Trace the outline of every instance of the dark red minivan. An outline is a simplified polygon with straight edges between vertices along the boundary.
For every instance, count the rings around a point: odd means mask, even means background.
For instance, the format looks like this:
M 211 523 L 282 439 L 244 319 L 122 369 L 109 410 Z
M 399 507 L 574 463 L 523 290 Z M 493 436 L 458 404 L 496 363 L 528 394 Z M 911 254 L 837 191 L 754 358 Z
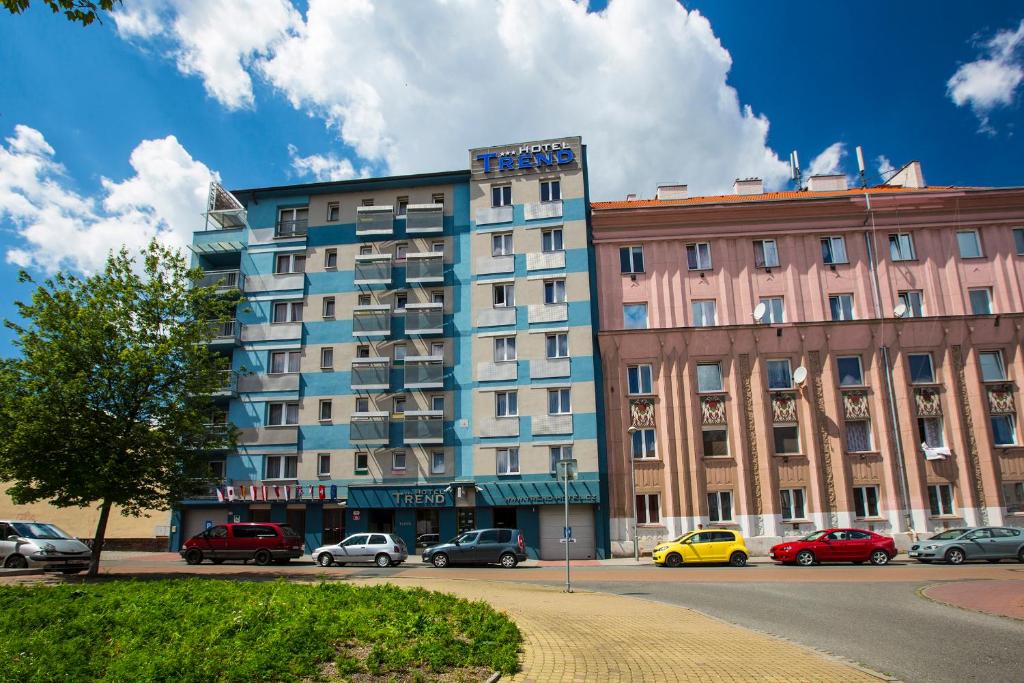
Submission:
M 227 560 L 253 561 L 258 565 L 268 565 L 272 563 L 286 563 L 291 559 L 301 557 L 303 553 L 303 540 L 290 526 L 274 523 L 230 523 L 212 527 L 186 541 L 180 550 L 180 554 L 188 564 L 196 565 L 209 558 L 215 565 Z

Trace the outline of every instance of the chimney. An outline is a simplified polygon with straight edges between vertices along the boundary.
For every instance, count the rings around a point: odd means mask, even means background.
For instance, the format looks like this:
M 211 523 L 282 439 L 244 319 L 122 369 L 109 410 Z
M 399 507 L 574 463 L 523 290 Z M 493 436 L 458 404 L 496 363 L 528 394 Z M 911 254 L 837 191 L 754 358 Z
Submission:
M 656 199 L 660 201 L 669 200 L 681 200 L 688 198 L 688 189 L 686 184 L 665 184 L 657 186 Z
M 626 195 L 626 201 L 636 201 L 638 196 L 634 193 L 630 193 Z
M 926 187 L 922 169 L 919 161 L 911 161 L 905 165 L 883 184 L 889 186 L 898 186 L 907 188 L 918 189 Z
M 734 193 L 737 195 L 756 195 L 764 193 L 763 182 L 762 178 L 747 178 L 745 179 L 736 179 L 734 183 Z
M 808 181 L 808 190 L 812 192 L 830 192 L 848 190 L 847 177 L 842 174 L 833 174 L 831 175 L 819 175 L 811 176 Z

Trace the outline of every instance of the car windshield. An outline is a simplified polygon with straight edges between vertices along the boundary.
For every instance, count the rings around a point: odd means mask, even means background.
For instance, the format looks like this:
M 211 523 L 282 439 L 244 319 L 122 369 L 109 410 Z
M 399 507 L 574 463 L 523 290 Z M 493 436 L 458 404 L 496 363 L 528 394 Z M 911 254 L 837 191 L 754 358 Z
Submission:
M 475 539 L 477 534 L 472 532 L 468 533 L 464 533 L 447 542 L 451 544 L 458 543 L 467 543 L 471 542 Z
M 822 537 L 825 533 L 824 531 L 816 531 L 809 534 L 801 539 L 799 540 L 806 541 L 813 541 L 818 539 Z
M 29 523 L 14 522 L 11 525 L 20 537 L 42 540 L 53 540 L 70 539 L 71 537 L 59 528 L 51 524 Z
M 939 533 L 929 538 L 928 540 L 950 540 L 957 539 L 967 531 L 967 529 L 951 529 Z

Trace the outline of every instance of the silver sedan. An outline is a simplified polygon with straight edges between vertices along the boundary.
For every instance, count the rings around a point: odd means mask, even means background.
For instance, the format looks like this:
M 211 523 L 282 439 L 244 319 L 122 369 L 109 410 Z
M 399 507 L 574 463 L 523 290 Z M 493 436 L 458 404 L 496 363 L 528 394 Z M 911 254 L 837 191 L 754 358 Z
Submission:
M 938 533 L 930 538 L 914 544 L 908 552 L 909 557 L 923 563 L 939 561 L 957 565 L 969 560 L 984 560 L 995 563 L 1003 559 L 1015 559 L 1024 563 L 1024 533 L 1021 529 L 1005 527 L 973 527 L 952 529 Z
M 372 563 L 382 568 L 400 564 L 408 558 L 407 546 L 401 537 L 392 533 L 357 533 L 349 536 L 337 544 L 322 546 L 313 551 L 312 556 L 319 565 L 325 567 L 336 565 L 342 566 L 349 563 Z

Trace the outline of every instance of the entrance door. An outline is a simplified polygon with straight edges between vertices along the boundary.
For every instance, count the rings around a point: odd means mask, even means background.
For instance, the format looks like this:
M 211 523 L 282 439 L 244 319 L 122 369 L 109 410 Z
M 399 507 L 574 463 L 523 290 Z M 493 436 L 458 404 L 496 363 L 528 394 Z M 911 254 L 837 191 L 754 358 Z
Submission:
M 494 521 L 495 528 L 507 528 L 511 529 L 518 528 L 517 523 L 517 519 L 516 508 L 512 507 L 499 507 L 493 509 Z
M 325 509 L 323 515 L 323 545 L 333 545 L 339 543 L 345 536 L 345 508 L 334 508 L 332 509 Z
M 418 509 L 416 512 L 416 548 L 421 548 L 436 544 L 440 542 L 439 532 L 440 530 L 439 515 L 439 509 Z
M 306 511 L 303 507 L 302 509 L 288 509 L 286 517 L 287 525 L 293 529 L 303 540 L 303 546 L 306 532 Z
M 394 529 L 394 510 L 370 509 L 368 516 L 368 531 L 372 532 L 387 533 L 393 533 Z
M 457 514 L 457 529 L 460 534 L 476 528 L 475 517 L 475 508 L 459 508 Z

